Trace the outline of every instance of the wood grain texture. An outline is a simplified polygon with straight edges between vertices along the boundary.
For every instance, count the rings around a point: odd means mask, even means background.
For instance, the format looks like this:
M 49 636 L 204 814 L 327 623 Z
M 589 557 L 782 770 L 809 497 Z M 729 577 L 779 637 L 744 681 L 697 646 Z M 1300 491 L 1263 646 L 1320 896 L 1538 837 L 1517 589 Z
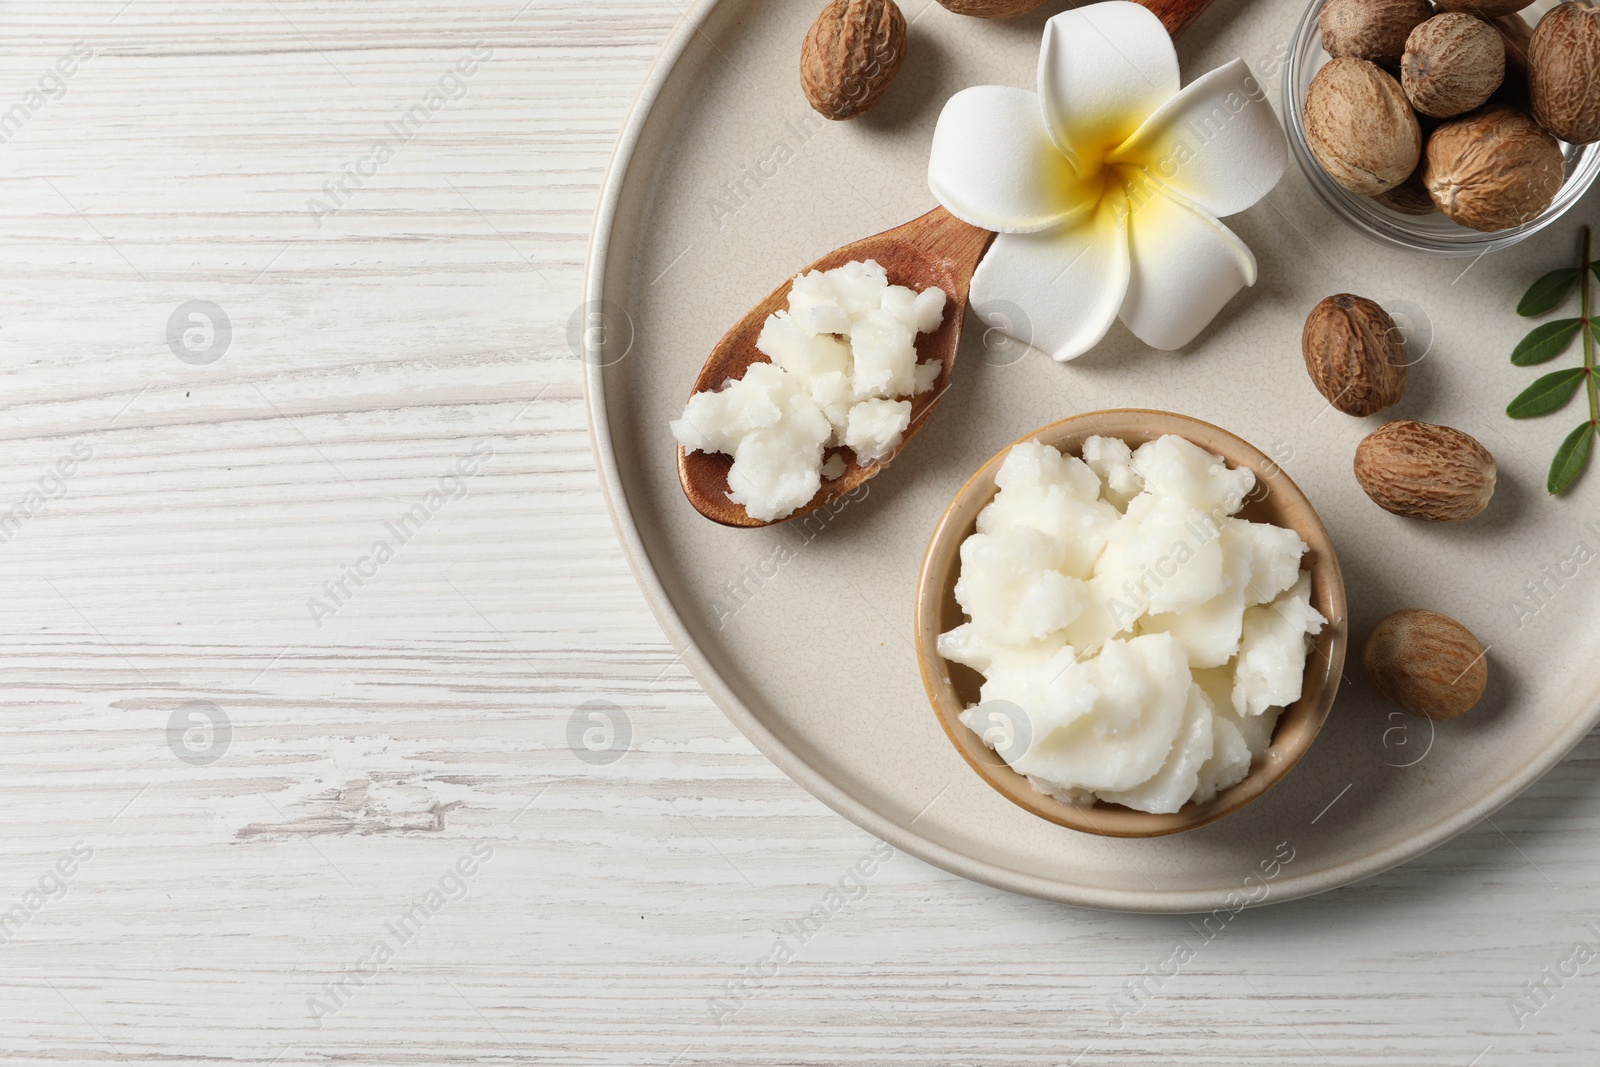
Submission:
M 1241 914 L 1203 944 L 1192 919 L 1093 914 L 1008 896 L 898 856 L 880 863 L 871 839 L 790 784 L 723 721 L 663 642 L 620 557 L 596 485 L 567 334 L 599 184 L 617 128 L 678 11 L 672 0 L 459 0 L 447 8 L 349 0 L 22 0 L 0 6 L 0 113 L 26 98 L 79 40 L 93 52 L 0 146 L 3 379 L 0 558 L 1 798 L 7 818 L 0 854 L 0 1050 L 7 1063 L 962 1064 L 1590 1064 L 1597 1042 L 1592 979 L 1544 980 L 1600 920 L 1600 741 L 1592 738 L 1525 797 L 1457 841 L 1386 876 L 1318 899 Z M 307 203 L 362 160 L 481 40 L 494 50 L 449 100 L 319 222 Z M 206 365 L 176 358 L 168 322 L 190 300 L 216 304 L 232 324 L 226 351 Z M 817 909 L 792 961 L 767 964 L 775 940 Z M 1544 1004 L 1517 1029 L 1511 998 L 1543 979 Z M 317 621 L 307 603 L 343 579 L 348 595 Z M 1161 974 L 1181 937 L 1201 946 L 1176 974 Z

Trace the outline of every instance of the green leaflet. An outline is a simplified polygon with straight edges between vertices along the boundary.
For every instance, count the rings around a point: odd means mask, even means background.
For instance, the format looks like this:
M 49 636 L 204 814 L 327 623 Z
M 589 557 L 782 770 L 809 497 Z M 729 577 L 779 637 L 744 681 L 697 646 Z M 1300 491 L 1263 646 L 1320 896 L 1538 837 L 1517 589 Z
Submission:
M 1582 320 L 1577 318 L 1555 320 L 1536 327 L 1517 345 L 1511 357 L 1513 364 L 1520 366 L 1528 366 L 1548 361 L 1566 350 L 1582 325 Z
M 1584 467 L 1589 456 L 1595 432 L 1594 423 L 1585 421 L 1569 434 L 1560 446 L 1552 463 L 1547 480 L 1547 490 L 1551 495 L 1559 494 L 1567 489 Z
M 1579 367 L 1543 375 L 1513 400 L 1506 409 L 1507 416 L 1519 419 L 1546 414 L 1560 407 L 1570 399 L 1587 375 L 1587 368 Z
M 1532 329 L 1516 346 L 1510 358 L 1516 366 L 1540 365 L 1564 353 L 1581 334 L 1582 366 L 1544 374 L 1515 397 L 1506 408 L 1507 417 L 1525 419 L 1550 414 L 1565 406 L 1581 388 L 1586 392 L 1587 419 L 1566 435 L 1555 455 L 1547 474 L 1547 491 L 1553 495 L 1562 494 L 1580 477 L 1588 462 L 1596 437 L 1600 437 L 1600 394 L 1597 389 L 1600 360 L 1595 357 L 1600 344 L 1600 315 L 1595 314 L 1592 283 L 1600 276 L 1600 264 L 1594 260 L 1592 227 L 1580 228 L 1581 252 L 1577 266 L 1547 272 L 1530 286 L 1517 306 L 1518 314 L 1529 318 L 1553 312 L 1570 298 L 1575 287 L 1581 289 L 1581 317 L 1547 321 Z
M 1558 306 L 1568 297 L 1581 276 L 1581 270 L 1577 268 L 1564 268 L 1549 272 L 1539 279 L 1529 288 L 1517 307 L 1517 313 L 1525 318 L 1546 313 Z

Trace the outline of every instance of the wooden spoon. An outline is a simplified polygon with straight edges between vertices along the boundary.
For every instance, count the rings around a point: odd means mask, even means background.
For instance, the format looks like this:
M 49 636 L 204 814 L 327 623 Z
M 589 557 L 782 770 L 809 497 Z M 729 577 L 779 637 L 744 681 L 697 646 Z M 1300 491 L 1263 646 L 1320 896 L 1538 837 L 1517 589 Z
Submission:
M 757 520 L 728 498 L 731 455 L 677 450 L 679 480 L 690 503 L 704 516 L 725 526 L 762 527 L 797 519 L 855 490 L 901 452 L 924 424 L 949 385 L 960 340 L 972 275 L 996 234 L 961 221 L 940 206 L 909 223 L 841 247 L 804 268 L 800 273 L 830 270 L 852 261 L 873 259 L 886 269 L 890 284 L 921 290 L 937 286 L 947 294 L 944 321 L 938 330 L 916 337 L 917 362 L 936 359 L 942 364 L 933 389 L 912 399 L 912 415 L 901 444 L 890 457 L 870 465 L 860 464 L 849 449 L 839 450 L 849 461 L 841 477 L 824 483 L 810 502 L 783 518 L 769 521 Z M 716 344 L 694 383 L 693 393 L 719 389 L 728 381 L 742 378 L 751 363 L 770 361 L 754 347 L 766 318 L 774 312 L 786 308 L 793 275 L 753 308 Z M 1175 36 L 1208 7 L 1212 0 L 1139 0 L 1158 16 L 1169 33 Z
M 917 361 L 937 359 L 943 364 L 933 389 L 912 398 L 912 416 L 896 455 L 924 424 L 950 380 L 959 343 L 972 273 L 996 234 L 962 222 L 940 207 L 902 226 L 839 248 L 804 268 L 802 272 L 831 270 L 852 261 L 873 259 L 885 268 L 891 283 L 921 290 L 937 286 L 947 294 L 943 323 L 936 331 L 916 336 Z M 690 502 L 704 516 L 727 526 L 757 527 L 798 518 L 857 488 L 894 457 L 863 466 L 847 448 L 842 452 L 849 460 L 846 472 L 837 479 L 824 483 L 809 503 L 786 517 L 770 522 L 753 519 L 741 505 L 728 500 L 728 475 L 733 457 L 721 453 L 689 452 L 678 446 L 679 479 Z M 725 381 L 741 379 L 751 363 L 770 361 L 754 345 L 769 314 L 787 307 L 792 277 L 748 312 L 716 345 L 695 383 L 694 392 L 719 389 Z

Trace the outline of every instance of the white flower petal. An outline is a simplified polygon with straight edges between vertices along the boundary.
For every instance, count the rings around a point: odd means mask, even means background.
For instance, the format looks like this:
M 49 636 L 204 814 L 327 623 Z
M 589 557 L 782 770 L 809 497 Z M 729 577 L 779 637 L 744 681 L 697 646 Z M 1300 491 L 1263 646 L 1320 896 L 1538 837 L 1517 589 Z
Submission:
M 1280 180 L 1287 162 L 1286 140 L 1281 125 L 1245 62 L 1236 60 L 1197 79 L 1151 114 L 1141 128 L 1109 157 L 1111 162 L 1140 165 L 1156 180 L 1172 188 L 1213 216 L 1222 217 L 1242 211 L 1259 201 Z
M 1046 23 L 1038 71 L 1038 83 L 1046 126 L 1057 146 L 1084 175 L 1097 171 L 1104 155 L 1130 137 L 1153 111 L 1179 91 L 1179 65 L 1171 39 L 1157 17 L 1148 8 L 1122 0 L 1112 0 L 1057 14 Z
M 1257 262 L 1248 247 L 1230 230 L 1201 209 L 1181 201 L 1176 194 L 1156 188 L 1134 206 L 1129 216 L 1130 280 L 1120 318 L 1136 336 L 1154 348 L 1171 351 L 1191 342 L 1241 288 L 1255 283 Z
M 1071 360 L 1089 350 L 1103 338 L 1122 305 L 1129 278 L 1129 256 L 1126 232 L 1126 196 L 1113 183 L 1093 214 L 1066 226 L 1035 234 L 1002 234 L 997 237 L 973 276 L 970 299 L 974 310 L 990 326 L 1046 352 L 1059 361 Z
M 939 118 L 933 138 L 929 162 L 929 187 L 946 210 L 967 223 L 1001 233 L 1029 233 L 1056 226 L 1090 210 L 1099 186 L 1086 190 L 1070 163 L 1053 144 L 1043 124 L 1037 95 L 1017 88 L 979 85 L 959 92 L 948 101 Z

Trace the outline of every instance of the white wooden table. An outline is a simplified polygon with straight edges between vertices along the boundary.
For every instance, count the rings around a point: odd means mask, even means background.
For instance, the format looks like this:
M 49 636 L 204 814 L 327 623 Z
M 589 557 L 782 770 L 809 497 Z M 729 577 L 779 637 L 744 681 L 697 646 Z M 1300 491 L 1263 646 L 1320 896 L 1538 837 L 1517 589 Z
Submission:
M 1242 914 L 1182 967 L 1164 966 L 1192 920 L 1090 913 L 1009 896 L 895 855 L 855 889 L 846 872 L 878 844 L 778 774 L 712 707 L 660 637 L 619 554 L 596 485 L 568 329 L 603 167 L 638 83 L 679 12 L 673 0 L 456 0 L 445 6 L 386 0 L 18 0 L 0 4 L 0 308 L 0 608 L 5 706 L 0 754 L 0 1055 L 7 1063 L 1092 1064 L 1593 1064 L 1599 1042 L 1593 964 L 1553 981 L 1576 941 L 1600 942 L 1600 742 L 1592 739 L 1528 795 L 1454 843 L 1383 877 L 1321 898 Z M 779 968 L 756 966 L 844 878 L 827 921 Z

